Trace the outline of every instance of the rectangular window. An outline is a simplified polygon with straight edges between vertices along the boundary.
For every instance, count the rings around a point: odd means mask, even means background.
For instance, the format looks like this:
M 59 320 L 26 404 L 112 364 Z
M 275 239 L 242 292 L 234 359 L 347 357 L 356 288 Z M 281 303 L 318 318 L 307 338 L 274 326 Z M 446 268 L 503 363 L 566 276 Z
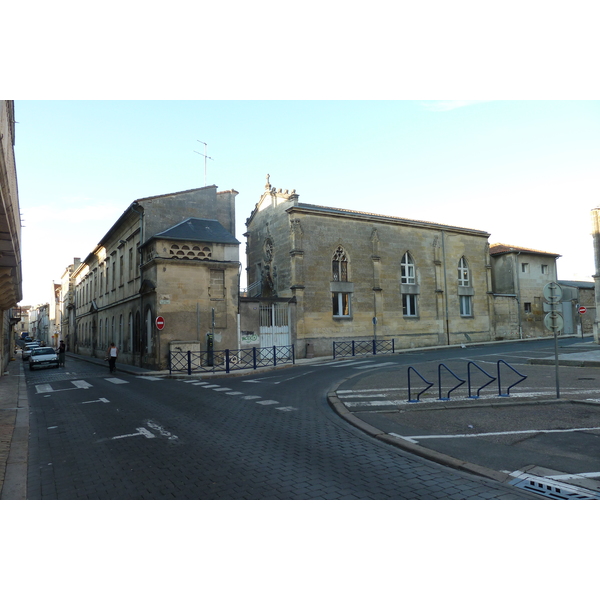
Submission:
M 133 279 L 133 248 L 129 248 L 128 255 L 128 272 L 129 280 Z
M 532 304 L 528 302 L 525 302 L 524 305 L 524 312 L 527 313 L 531 313 L 532 311 Z
M 417 316 L 417 294 L 402 294 L 402 300 L 403 316 Z
M 472 316 L 471 301 L 471 296 L 459 296 L 460 304 L 460 316 L 467 317 Z
M 522 263 L 521 266 L 521 272 L 524 273 L 529 273 L 529 263 Z
M 119 282 L 121 286 L 124 282 L 124 257 L 122 254 L 119 259 Z
M 109 287 L 110 271 L 110 264 L 107 260 L 106 267 L 106 293 L 110 292 L 109 291 Z
M 343 292 L 332 292 L 333 310 L 333 316 L 340 317 L 350 317 L 350 294 Z
M 541 265 L 541 270 L 542 274 L 548 274 L 549 272 L 548 265 Z

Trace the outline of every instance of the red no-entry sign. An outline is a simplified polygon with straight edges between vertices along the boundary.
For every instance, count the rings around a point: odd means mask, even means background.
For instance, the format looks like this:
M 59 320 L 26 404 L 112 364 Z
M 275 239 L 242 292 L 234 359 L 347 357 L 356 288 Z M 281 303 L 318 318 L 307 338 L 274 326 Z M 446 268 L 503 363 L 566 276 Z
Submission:
M 578 309 L 579 314 L 584 315 L 587 311 L 586 307 L 582 306 Z
M 159 316 L 156 319 L 156 326 L 158 330 L 162 330 L 163 329 L 165 325 L 165 321 L 163 317 Z

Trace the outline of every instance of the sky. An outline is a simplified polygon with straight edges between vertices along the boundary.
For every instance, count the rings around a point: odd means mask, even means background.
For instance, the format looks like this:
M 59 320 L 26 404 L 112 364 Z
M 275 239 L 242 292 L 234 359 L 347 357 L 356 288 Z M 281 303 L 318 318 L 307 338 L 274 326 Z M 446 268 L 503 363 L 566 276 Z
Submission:
M 144 100 L 104 101 L 15 100 L 16 161 L 22 224 L 23 305 L 49 302 L 52 287 L 75 257 L 85 258 L 131 202 L 141 198 L 201 187 L 206 184 L 239 191 L 236 202 L 236 237 L 244 244 L 245 222 L 264 190 L 267 173 L 275 188 L 296 189 L 302 202 L 480 229 L 490 233 L 489 243 L 502 243 L 558 253 L 558 279 L 591 280 L 594 268 L 590 211 L 600 203 L 600 101 L 552 100 L 499 101 L 341 100 Z

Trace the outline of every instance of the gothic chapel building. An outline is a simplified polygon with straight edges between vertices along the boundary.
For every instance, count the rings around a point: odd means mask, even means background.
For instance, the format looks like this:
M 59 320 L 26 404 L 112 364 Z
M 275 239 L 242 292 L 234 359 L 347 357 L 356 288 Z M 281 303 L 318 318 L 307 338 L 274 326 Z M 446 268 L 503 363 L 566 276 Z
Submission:
M 295 190 L 277 190 L 271 186 L 268 177 L 265 190 L 246 223 L 248 288 L 254 302 L 259 302 L 262 313 L 278 306 L 288 308 L 290 339 L 295 344 L 297 357 L 331 355 L 333 341 L 353 340 L 394 339 L 397 347 L 405 348 L 489 341 L 493 334 L 493 304 L 488 233 L 483 231 L 383 215 L 301 203 Z

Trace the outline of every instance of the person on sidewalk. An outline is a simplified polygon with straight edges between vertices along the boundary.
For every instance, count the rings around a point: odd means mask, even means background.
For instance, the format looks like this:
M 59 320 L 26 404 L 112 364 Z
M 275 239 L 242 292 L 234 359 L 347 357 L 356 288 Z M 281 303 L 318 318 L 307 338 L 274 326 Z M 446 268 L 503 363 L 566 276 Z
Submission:
M 113 341 L 107 351 L 106 357 L 109 363 L 109 368 L 111 374 L 116 370 L 116 362 L 118 354 L 118 349 Z
M 64 368 L 65 364 L 66 350 L 66 346 L 63 340 L 61 340 L 58 349 L 57 354 L 58 352 L 58 359 L 59 367 L 63 366 Z

